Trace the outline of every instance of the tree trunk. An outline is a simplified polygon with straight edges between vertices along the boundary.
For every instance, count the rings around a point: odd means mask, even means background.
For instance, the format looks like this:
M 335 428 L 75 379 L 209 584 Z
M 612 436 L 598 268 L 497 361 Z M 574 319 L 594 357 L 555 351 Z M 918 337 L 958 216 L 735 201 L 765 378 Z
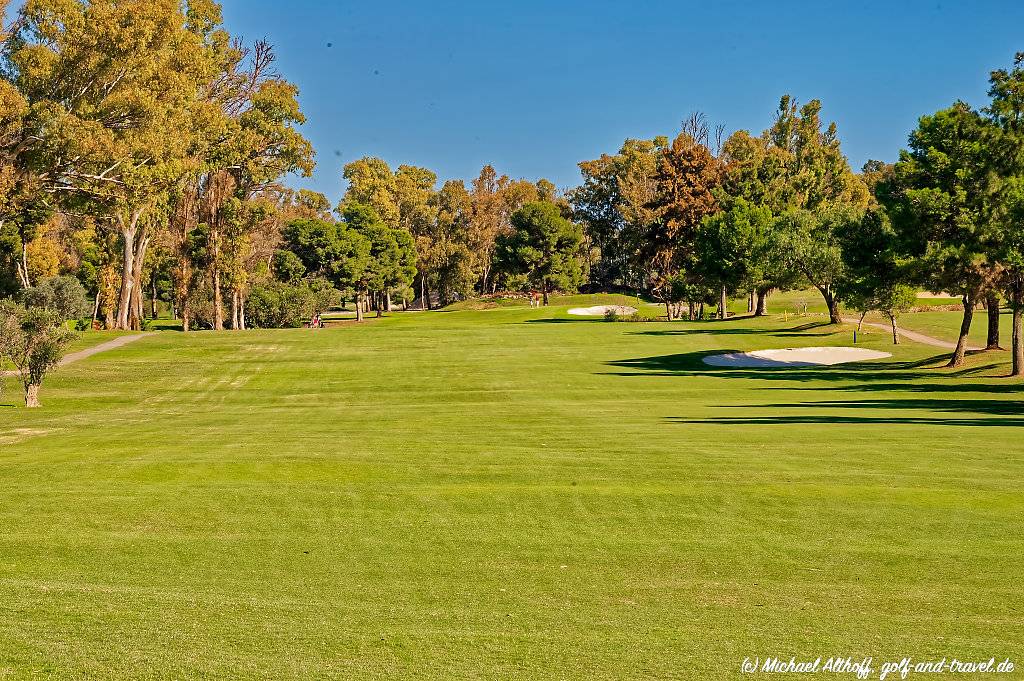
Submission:
M 23 237 L 22 240 L 21 258 L 17 263 L 17 269 L 19 278 L 22 288 L 26 289 L 31 287 L 31 282 L 29 276 L 27 250 L 27 242 Z
M 390 313 L 392 310 L 391 292 L 387 292 L 385 295 L 385 311 Z
M 95 297 L 94 308 L 92 316 L 92 328 L 95 328 L 98 318 L 100 307 L 102 285 L 101 283 L 97 285 L 97 292 Z
M 897 324 L 897 320 L 895 315 L 889 315 L 892 330 L 893 340 L 894 345 L 899 345 L 900 341 L 899 332 Z
M 747 313 L 751 313 L 754 312 L 755 299 L 755 295 L 753 291 L 748 292 L 747 309 Z
M 720 293 L 719 310 L 719 320 L 725 320 L 728 318 L 728 301 L 727 290 L 725 286 L 723 286 Z
M 361 323 L 364 319 L 363 302 L 363 291 L 361 290 L 356 293 L 356 321 Z
M 948 368 L 955 368 L 962 365 L 966 351 L 975 305 L 975 298 L 973 294 L 969 294 L 962 297 L 964 309 L 960 333 L 956 347 L 952 356 L 947 365 Z
M 239 309 L 239 314 L 240 330 L 245 331 L 247 327 L 246 316 L 246 296 L 240 294 Z
M 237 289 L 233 288 L 231 294 L 232 319 L 231 326 L 232 330 L 240 330 L 239 313 L 239 297 Z
M 40 385 L 35 383 L 30 383 L 25 386 L 25 403 L 27 408 L 38 408 L 42 406 L 39 400 L 39 395 Z
M 667 301 L 665 302 L 667 319 L 670 323 L 673 319 L 673 312 L 672 305 Z
M 550 285 L 549 282 L 546 278 L 543 282 L 543 303 L 544 307 L 549 305 L 549 289 Z
M 825 301 L 829 311 L 830 323 L 836 325 L 841 324 L 842 320 L 839 307 L 839 303 L 830 287 L 826 286 L 824 287 L 817 287 Z
M 986 350 L 1001 350 L 1000 343 L 1000 299 L 999 294 L 995 291 L 989 291 L 986 297 L 986 302 L 988 326 Z
M 767 301 L 769 293 L 769 289 L 758 289 L 756 293 L 756 299 L 755 316 L 765 316 L 767 313 Z
M 1011 302 L 1013 314 L 1012 329 L 1012 365 L 1011 376 L 1015 377 L 1024 376 L 1024 277 L 1015 276 L 1012 282 L 1012 298 Z
M 133 280 L 136 230 L 135 225 L 122 229 L 123 248 L 122 253 L 122 277 L 117 309 L 117 315 L 115 327 L 120 330 L 129 330 L 129 319 L 131 296 L 135 285 Z
M 158 318 L 158 309 L 157 290 L 155 273 L 151 281 L 151 316 L 154 320 Z
M 1024 323 L 1024 304 L 1020 301 L 1015 301 L 1013 309 L 1013 313 L 1012 366 L 1011 376 L 1017 377 L 1024 376 Z
M 214 264 L 212 270 L 213 303 L 214 307 L 213 315 L 214 331 L 224 331 L 223 306 L 223 300 L 220 282 L 220 270 L 219 265 Z
M 136 277 L 132 291 L 129 318 L 129 325 L 132 330 L 137 331 L 141 330 L 142 320 L 144 314 L 142 300 L 143 296 L 140 278 Z
M 428 308 L 426 273 L 421 271 L 420 278 L 421 311 L 426 311 Z
M 859 319 L 857 331 L 858 335 L 862 334 L 863 325 L 866 317 L 869 311 L 864 311 Z

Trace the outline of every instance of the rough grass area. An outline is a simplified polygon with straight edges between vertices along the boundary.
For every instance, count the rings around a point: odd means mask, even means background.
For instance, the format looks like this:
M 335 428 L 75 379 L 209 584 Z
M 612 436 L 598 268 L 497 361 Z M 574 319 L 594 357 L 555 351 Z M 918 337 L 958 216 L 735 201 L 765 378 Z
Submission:
M 0 416 L 0 676 L 70 678 L 736 678 L 744 656 L 957 657 L 1024 661 L 1023 577 L 1024 466 L 1020 385 L 999 378 L 1005 354 L 972 355 L 963 371 L 934 370 L 937 350 L 872 335 L 864 346 L 896 353 L 893 359 L 860 365 L 792 370 L 714 369 L 700 362 L 709 353 L 849 342 L 848 333 L 798 319 L 632 325 L 568 318 L 568 305 L 616 302 L 595 296 L 553 308 L 395 315 L 376 323 L 327 329 L 210 334 L 161 333 L 62 369 L 45 387 L 43 411 L 19 409 L 10 390 Z

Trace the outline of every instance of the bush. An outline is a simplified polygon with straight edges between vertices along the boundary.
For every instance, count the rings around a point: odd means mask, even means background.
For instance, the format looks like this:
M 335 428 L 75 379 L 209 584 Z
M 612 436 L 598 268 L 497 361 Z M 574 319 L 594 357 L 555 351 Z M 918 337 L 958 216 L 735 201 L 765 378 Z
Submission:
M 616 310 L 608 310 L 605 314 L 605 320 L 612 322 L 643 323 L 654 322 L 660 321 L 660 318 L 657 316 L 638 311 L 627 315 L 620 315 Z
M 340 293 L 327 282 L 321 279 L 315 279 L 307 282 L 287 283 L 274 281 L 254 287 L 251 291 L 246 303 L 246 315 L 248 324 L 253 328 L 296 328 L 315 315 L 326 311 L 340 302 Z
M 35 286 L 22 291 L 19 296 L 20 302 L 28 308 L 44 309 L 53 313 L 65 321 L 81 319 L 92 312 L 85 289 L 76 277 L 67 275 L 44 279 Z

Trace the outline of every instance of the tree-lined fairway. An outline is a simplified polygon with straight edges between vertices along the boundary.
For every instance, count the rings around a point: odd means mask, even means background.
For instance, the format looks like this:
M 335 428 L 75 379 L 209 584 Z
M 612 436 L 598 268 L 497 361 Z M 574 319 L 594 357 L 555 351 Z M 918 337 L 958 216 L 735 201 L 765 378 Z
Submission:
M 47 385 L 44 410 L 0 409 L 0 676 L 100 677 L 733 678 L 746 655 L 1000 658 L 1024 663 L 1021 603 L 1024 497 L 1019 384 L 991 377 L 1007 371 L 989 355 L 971 356 L 959 372 L 923 368 L 936 349 L 905 343 L 891 361 L 861 366 L 793 370 L 709 369 L 699 361 L 708 352 L 848 343 L 848 333 L 777 318 L 699 323 L 619 324 L 569 319 L 564 307 L 413 314 L 331 329 L 202 334 L 161 333 L 59 370 Z M 894 351 L 880 332 L 868 346 Z M 3 402 L 19 401 L 10 379 Z

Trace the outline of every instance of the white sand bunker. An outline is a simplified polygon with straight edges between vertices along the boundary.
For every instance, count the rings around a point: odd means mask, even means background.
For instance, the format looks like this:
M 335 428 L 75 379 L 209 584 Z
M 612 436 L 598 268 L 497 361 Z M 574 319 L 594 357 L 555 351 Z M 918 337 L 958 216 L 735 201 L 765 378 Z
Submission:
M 568 311 L 568 315 L 583 316 L 603 316 L 610 311 L 615 311 L 618 315 L 623 316 L 634 314 L 639 310 L 635 308 L 627 306 L 606 305 L 604 306 L 596 306 L 585 308 L 573 308 Z
M 888 358 L 892 356 L 888 353 L 860 348 L 844 347 L 808 347 L 752 351 L 745 353 L 734 353 L 710 356 L 703 359 L 703 363 L 718 367 L 741 367 L 774 368 L 824 366 Z

